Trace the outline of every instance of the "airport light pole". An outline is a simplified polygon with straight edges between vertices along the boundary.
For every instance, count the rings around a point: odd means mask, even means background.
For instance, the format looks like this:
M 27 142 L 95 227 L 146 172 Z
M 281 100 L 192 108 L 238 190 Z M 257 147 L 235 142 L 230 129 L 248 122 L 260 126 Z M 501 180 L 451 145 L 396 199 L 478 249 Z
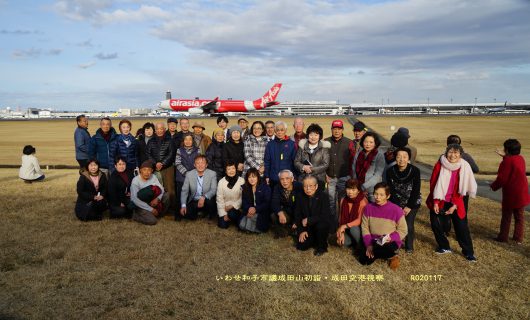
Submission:
M 475 102 L 474 106 L 476 107 L 477 103 L 477 97 L 474 98 Z

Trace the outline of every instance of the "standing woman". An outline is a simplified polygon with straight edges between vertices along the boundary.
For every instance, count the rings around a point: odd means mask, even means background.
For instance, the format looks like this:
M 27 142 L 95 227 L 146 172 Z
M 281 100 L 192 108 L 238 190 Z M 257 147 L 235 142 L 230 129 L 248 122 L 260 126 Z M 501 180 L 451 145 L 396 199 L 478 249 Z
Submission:
M 365 207 L 362 218 L 362 227 L 363 241 L 366 248 L 366 253 L 360 257 L 361 264 L 371 264 L 377 259 L 388 259 L 389 267 L 393 270 L 397 269 L 400 263 L 399 258 L 397 253 L 402 244 L 402 241 L 407 233 L 407 226 L 403 212 L 400 207 L 389 201 L 390 195 L 390 188 L 385 182 L 379 182 L 374 187 L 374 203 L 370 203 Z
M 217 189 L 216 198 L 218 217 L 218 227 L 225 229 L 229 227 L 230 223 L 236 224 L 237 226 L 241 218 L 242 194 L 242 187 L 245 182 L 244 179 L 238 176 L 235 163 L 231 162 L 227 162 L 225 167 L 226 171 L 226 175 L 219 181 Z
M 239 223 L 240 230 L 259 233 L 268 231 L 270 222 L 270 211 L 269 209 L 271 197 L 271 192 L 269 187 L 261 177 L 258 170 L 254 168 L 250 168 L 245 175 L 245 182 L 242 191 L 242 210 L 243 216 Z
M 24 180 L 25 183 L 31 183 L 34 181 L 40 181 L 44 180 L 45 176 L 40 167 L 38 160 L 35 156 L 36 150 L 32 145 L 26 145 L 23 149 L 22 161 L 21 166 L 19 170 L 19 177 Z
M 247 137 L 249 138 L 244 141 L 244 154 L 245 158 L 243 176 L 250 168 L 254 168 L 258 170 L 261 176 L 263 176 L 265 170 L 264 163 L 264 159 L 265 151 L 268 141 L 265 136 L 264 124 L 260 121 L 255 121 L 252 125 L 250 130 L 251 134 Z
M 138 163 L 140 164 L 149 159 L 149 157 L 146 152 L 147 148 L 147 144 L 152 137 L 153 137 L 155 130 L 154 124 L 150 122 L 148 122 L 143 125 L 142 132 L 137 138 L 138 142 Z
M 439 254 L 452 253 L 449 243 L 444 232 L 444 226 L 447 220 L 451 220 L 454 226 L 457 240 L 466 259 L 471 262 L 477 262 L 474 254 L 473 245 L 468 226 L 467 217 L 463 199 L 466 194 L 474 198 L 477 190 L 477 185 L 471 167 L 468 162 L 461 158 L 463 150 L 461 146 L 457 144 L 448 145 L 445 153 L 434 166 L 430 181 L 430 193 L 426 202 L 427 206 L 430 210 L 430 217 L 431 225 L 438 247 L 435 252 Z
M 105 174 L 100 170 L 98 161 L 94 159 L 87 161 L 85 169 L 80 175 L 77 184 L 77 193 L 78 195 L 75 208 L 75 213 L 78 219 L 82 221 L 98 220 L 102 220 L 103 213 L 107 208 L 107 203 L 105 196 L 107 193 L 107 179 Z
M 235 163 L 237 171 L 240 177 L 244 168 L 245 157 L 244 152 L 244 144 L 242 140 L 241 134 L 242 130 L 240 126 L 235 125 L 229 128 L 230 138 L 228 142 L 224 145 L 223 150 L 223 158 L 225 162 L 230 161 Z
M 512 214 L 515 219 L 515 223 L 513 239 L 517 244 L 522 244 L 524 237 L 524 214 L 525 206 L 530 203 L 530 198 L 528 194 L 528 183 L 526 175 L 526 168 L 525 159 L 520 155 L 521 145 L 517 139 L 509 139 L 504 142 L 504 152 L 498 152 L 503 158 L 502 162 L 500 163 L 496 180 L 491 185 L 491 189 L 495 191 L 502 188 L 502 215 L 499 235 L 494 239 L 500 242 L 507 242 L 508 240 L 511 221 Z
M 120 134 L 118 134 L 115 140 L 111 143 L 110 148 L 110 153 L 111 161 L 114 162 L 117 156 L 123 157 L 126 161 L 126 170 L 133 171 L 139 167 L 137 155 L 138 155 L 138 142 L 131 133 L 132 125 L 130 121 L 126 119 L 122 119 L 119 124 L 119 128 Z M 111 173 L 115 168 L 109 166 Z
M 130 198 L 130 188 L 133 177 L 133 172 L 129 170 L 126 170 L 126 160 L 123 156 L 118 156 L 115 161 L 115 169 L 110 176 L 108 186 L 108 200 L 110 212 L 110 218 L 131 218 L 132 214 L 132 210 L 129 208 Z
M 176 194 L 177 202 L 180 202 L 180 198 L 184 181 L 187 173 L 195 169 L 194 164 L 195 159 L 199 153 L 199 148 L 194 145 L 193 136 L 191 133 L 185 133 L 182 137 L 182 146 L 179 147 L 176 152 L 175 163 L 176 172 L 175 176 L 176 184 Z M 178 220 L 181 216 L 177 213 L 175 213 L 175 216 Z M 180 203 L 177 203 L 177 208 L 181 208 Z
M 329 161 L 330 157 L 329 152 L 331 145 L 330 141 L 323 140 L 323 129 L 317 124 L 310 124 L 306 131 L 306 138 L 300 140 L 298 144 L 298 148 L 294 162 L 294 165 L 299 175 L 299 181 L 303 181 L 304 178 L 309 175 L 314 176 L 317 180 L 321 191 L 325 191 L 326 177 L 326 171 L 329 165 Z
M 346 196 L 340 201 L 339 226 L 336 232 L 337 240 L 337 244 L 340 246 L 344 245 L 346 247 L 353 246 L 354 253 L 363 247 L 361 236 L 361 228 L 362 214 L 368 202 L 363 191 L 361 191 L 361 187 L 358 181 L 354 179 L 350 179 L 345 182 Z
M 389 185 L 391 194 L 390 201 L 400 207 L 403 211 L 407 225 L 408 231 L 405 241 L 405 249 L 407 253 L 413 253 L 414 231 L 414 223 L 417 212 L 421 204 L 421 195 L 420 191 L 421 185 L 421 178 L 419 169 L 410 163 L 411 155 L 411 150 L 407 147 L 399 147 L 394 152 L 395 164 L 386 170 L 386 181 Z
M 361 183 L 363 191 L 367 193 L 370 202 L 374 201 L 373 191 L 376 184 L 382 181 L 382 177 L 385 167 L 385 160 L 384 153 L 378 150 L 381 143 L 379 137 L 374 132 L 367 132 L 362 137 L 360 141 L 361 148 L 357 151 L 354 157 L 352 168 L 352 177 L 356 179 Z
M 224 131 L 220 128 L 216 128 L 213 133 L 213 138 L 212 142 L 206 151 L 206 155 L 208 162 L 208 168 L 216 172 L 217 176 L 217 181 L 220 181 L 224 175 L 224 162 L 223 158 L 224 136 Z

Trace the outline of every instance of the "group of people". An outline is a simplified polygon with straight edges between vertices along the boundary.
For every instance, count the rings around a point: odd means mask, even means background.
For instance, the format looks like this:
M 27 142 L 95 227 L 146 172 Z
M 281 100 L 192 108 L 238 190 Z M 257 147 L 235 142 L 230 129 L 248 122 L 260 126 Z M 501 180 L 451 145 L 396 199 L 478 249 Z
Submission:
M 288 125 L 283 121 L 254 121 L 251 125 L 245 116 L 238 117 L 236 125 L 228 126 L 229 119 L 222 115 L 217 118 L 217 125 L 211 137 L 205 134 L 206 129 L 203 121 L 195 121 L 192 126 L 188 118 L 169 118 L 166 123 L 146 123 L 133 135 L 131 122 L 125 119 L 120 121 L 116 132 L 109 117 L 101 119 L 99 128 L 93 136 L 89 134 L 87 117 L 77 116 L 77 126 L 74 136 L 77 160 L 81 168 L 77 188 L 76 216 L 82 221 L 101 220 L 105 210 L 109 210 L 111 218 L 130 218 L 143 224 L 154 225 L 161 216 L 172 214 L 176 220 L 215 219 L 219 228 L 228 228 L 232 225 L 245 232 L 260 233 L 272 229 L 276 238 L 292 236 L 298 250 L 313 248 L 316 256 L 324 255 L 330 242 L 351 248 L 362 264 L 369 264 L 379 258 L 387 260 L 392 270 L 399 266 L 399 249 L 414 253 L 414 220 L 422 201 L 420 171 L 414 164 L 417 152 L 408 142 L 410 136 L 408 128 L 400 128 L 391 138 L 391 146 L 383 150 L 379 136 L 360 121 L 353 125 L 353 140 L 345 137 L 343 120 L 332 120 L 330 137 L 324 138 L 320 124 L 311 124 L 305 129 L 303 118 L 295 118 L 293 125 L 294 133 L 288 136 Z M 453 226 L 459 244 L 466 259 L 476 261 L 468 225 L 468 197 L 475 197 L 477 186 L 474 175 L 479 169 L 472 157 L 463 151 L 459 136 L 452 135 L 447 138 L 447 148 L 433 167 L 426 204 L 430 211 L 431 228 L 438 246 L 434 252 L 441 254 L 452 253 L 447 236 Z M 491 186 L 493 190 L 503 188 L 503 204 L 501 230 L 496 240 L 507 241 L 511 215 L 515 216 L 515 242 L 523 242 L 524 208 L 529 202 L 524 160 L 520 154 L 520 143 L 510 138 L 504 145 L 503 158 L 496 181 Z M 34 154 L 34 148 L 23 153 Z

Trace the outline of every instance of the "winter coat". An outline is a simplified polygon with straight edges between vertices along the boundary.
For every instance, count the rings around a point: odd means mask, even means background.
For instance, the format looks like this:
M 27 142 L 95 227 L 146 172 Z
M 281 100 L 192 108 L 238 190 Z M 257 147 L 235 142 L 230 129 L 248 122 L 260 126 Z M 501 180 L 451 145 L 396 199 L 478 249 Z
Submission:
M 147 154 L 150 160 L 154 161 L 156 163 L 162 163 L 164 168 L 170 167 L 174 164 L 175 158 L 175 151 L 173 147 L 174 145 L 169 135 L 166 134 L 161 138 L 155 135 L 150 139 L 147 145 Z
M 278 182 L 279 180 L 278 173 L 282 170 L 287 169 L 291 171 L 296 175 L 295 170 L 293 163 L 295 159 L 296 154 L 294 141 L 290 140 L 289 137 L 285 137 L 282 139 L 277 138 L 269 142 L 266 147 L 264 163 L 265 163 L 265 178 L 268 178 L 273 181 Z
M 113 164 L 117 156 L 121 156 L 126 159 L 127 169 L 131 171 L 140 166 L 138 158 L 138 142 L 130 133 L 126 136 L 122 134 L 118 134 L 116 138 L 110 146 L 110 155 Z M 111 171 L 114 171 L 114 167 L 111 165 Z
M 309 147 L 308 139 L 303 139 L 299 141 L 299 147 L 294 161 L 294 165 L 299 175 L 299 181 L 301 181 L 308 175 L 303 170 L 303 166 L 311 163 L 312 167 L 312 171 L 311 175 L 317 178 L 318 181 L 325 183 L 326 179 L 326 171 L 329 165 L 329 151 L 331 146 L 330 142 L 323 140 L 319 141 L 316 147 L 311 154 Z
M 130 192 L 130 187 L 132 182 L 133 176 L 132 172 L 127 170 L 126 173 L 129 178 L 129 180 L 127 184 L 116 170 L 110 176 L 108 186 L 108 202 L 110 206 L 119 206 L 122 202 L 126 206 L 130 203 L 130 196 L 125 195 Z
M 89 158 L 92 159 L 94 158 L 98 160 L 101 168 L 107 169 L 114 165 L 114 161 L 111 157 L 110 151 L 110 147 L 117 137 L 115 129 L 111 127 L 110 132 L 110 137 L 108 143 L 104 138 L 102 134 L 102 130 L 100 129 L 97 130 L 95 135 L 91 139 L 89 145 Z
M 89 146 L 91 137 L 87 129 L 78 126 L 75 130 L 74 134 L 75 152 L 76 160 L 88 160 L 89 158 Z
M 224 165 L 223 154 L 223 150 L 225 143 L 214 140 L 210 145 L 206 151 L 206 155 L 208 162 L 208 168 L 216 172 L 218 182 L 224 175 L 225 170 Z

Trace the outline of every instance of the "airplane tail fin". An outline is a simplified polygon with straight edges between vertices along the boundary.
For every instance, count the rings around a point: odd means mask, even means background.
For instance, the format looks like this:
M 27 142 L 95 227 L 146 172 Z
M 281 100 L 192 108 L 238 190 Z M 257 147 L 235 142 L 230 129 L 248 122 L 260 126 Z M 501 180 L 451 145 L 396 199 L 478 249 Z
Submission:
M 278 95 L 282 85 L 282 83 L 277 83 L 272 86 L 272 88 L 267 91 L 262 97 L 254 101 L 259 103 L 262 108 L 268 107 L 268 106 L 277 104 L 276 99 Z

